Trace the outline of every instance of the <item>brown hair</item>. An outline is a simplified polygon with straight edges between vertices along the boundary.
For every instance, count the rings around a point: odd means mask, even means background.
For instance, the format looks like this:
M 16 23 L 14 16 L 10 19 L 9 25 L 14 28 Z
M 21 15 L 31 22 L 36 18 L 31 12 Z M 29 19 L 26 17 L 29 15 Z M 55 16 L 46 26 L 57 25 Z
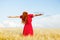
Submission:
M 26 23 L 27 21 L 28 12 L 23 12 L 22 19 L 22 23 Z

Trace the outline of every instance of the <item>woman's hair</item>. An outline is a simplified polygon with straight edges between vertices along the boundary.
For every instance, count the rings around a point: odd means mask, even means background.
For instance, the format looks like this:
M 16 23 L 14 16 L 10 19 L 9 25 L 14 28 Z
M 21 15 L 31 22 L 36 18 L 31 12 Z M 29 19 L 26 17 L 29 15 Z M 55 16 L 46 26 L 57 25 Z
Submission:
M 22 23 L 26 23 L 27 21 L 28 12 L 23 12 L 22 19 Z

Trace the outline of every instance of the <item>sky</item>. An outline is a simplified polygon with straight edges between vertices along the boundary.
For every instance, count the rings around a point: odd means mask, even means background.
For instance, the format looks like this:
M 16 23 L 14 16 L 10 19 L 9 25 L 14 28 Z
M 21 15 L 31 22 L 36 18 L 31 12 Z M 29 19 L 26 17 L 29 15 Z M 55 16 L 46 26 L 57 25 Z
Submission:
M 20 16 L 21 15 L 23 11 L 27 11 L 28 13 L 37 14 L 42 13 L 43 15 L 42 16 L 34 17 L 32 22 L 33 26 L 33 27 L 37 27 L 38 29 L 38 27 L 51 28 L 60 28 L 60 0 L 0 0 L 0 26 L 3 27 L 22 27 L 23 26 L 21 22 L 21 19 L 17 18 L 8 18 L 8 16 Z

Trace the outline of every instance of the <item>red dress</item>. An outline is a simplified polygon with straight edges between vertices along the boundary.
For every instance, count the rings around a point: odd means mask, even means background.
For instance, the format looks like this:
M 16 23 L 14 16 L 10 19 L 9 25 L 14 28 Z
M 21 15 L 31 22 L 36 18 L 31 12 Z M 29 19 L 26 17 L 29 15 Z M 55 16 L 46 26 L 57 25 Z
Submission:
M 27 21 L 24 26 L 23 33 L 23 35 L 26 35 L 24 36 L 29 35 L 33 35 L 33 30 L 32 25 L 31 21 L 32 23 L 33 14 L 29 14 L 28 17 Z M 22 18 L 22 16 L 19 17 Z

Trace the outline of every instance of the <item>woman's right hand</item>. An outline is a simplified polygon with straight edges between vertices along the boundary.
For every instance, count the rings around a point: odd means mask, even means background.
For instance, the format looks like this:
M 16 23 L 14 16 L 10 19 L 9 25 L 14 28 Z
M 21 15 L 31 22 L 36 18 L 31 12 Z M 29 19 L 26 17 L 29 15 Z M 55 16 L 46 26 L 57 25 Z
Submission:
M 20 16 L 8 16 L 8 18 L 20 18 Z
M 8 18 L 13 18 L 10 16 L 8 16 Z

